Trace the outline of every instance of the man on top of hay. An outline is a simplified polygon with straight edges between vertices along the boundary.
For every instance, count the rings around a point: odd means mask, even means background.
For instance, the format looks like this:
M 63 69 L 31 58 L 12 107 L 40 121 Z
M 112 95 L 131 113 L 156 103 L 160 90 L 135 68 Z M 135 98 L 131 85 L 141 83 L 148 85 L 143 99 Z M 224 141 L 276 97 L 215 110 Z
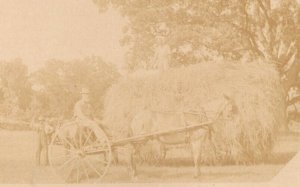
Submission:
M 159 27 L 159 33 L 160 33 L 157 37 L 156 35 L 157 44 L 155 52 L 155 55 L 153 59 L 155 66 L 159 69 L 157 70 L 163 71 L 167 70 L 169 68 L 169 64 L 170 60 L 171 50 L 168 44 L 167 43 L 167 37 L 170 33 L 170 30 L 164 25 L 166 24 L 160 24 Z
M 158 36 L 159 46 L 157 47 L 155 56 L 154 60 L 156 61 L 157 67 L 160 71 L 164 71 L 168 69 L 169 68 L 170 54 L 170 47 L 166 44 L 165 40 L 167 40 L 162 36 Z

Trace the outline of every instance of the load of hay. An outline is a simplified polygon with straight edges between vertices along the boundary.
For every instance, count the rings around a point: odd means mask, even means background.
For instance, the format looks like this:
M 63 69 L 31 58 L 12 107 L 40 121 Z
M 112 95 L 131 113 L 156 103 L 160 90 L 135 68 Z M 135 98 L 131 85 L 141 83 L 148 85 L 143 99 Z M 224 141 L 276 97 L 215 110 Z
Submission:
M 127 137 L 128 127 L 135 114 L 146 106 L 157 111 L 178 111 L 179 105 L 176 95 L 180 86 L 183 95 L 184 111 L 197 111 L 207 103 L 218 99 L 229 93 L 236 103 L 239 118 L 238 122 L 226 123 L 221 120 L 216 121 L 215 130 L 210 139 L 207 139 L 202 149 L 202 162 L 207 163 L 225 162 L 244 163 L 255 162 L 263 160 L 270 153 L 275 140 L 277 129 L 285 123 L 284 98 L 284 92 L 280 82 L 279 75 L 274 66 L 264 63 L 239 63 L 226 62 L 222 63 L 203 63 L 186 67 L 171 69 L 161 72 L 147 72 L 137 73 L 126 77 L 111 87 L 106 96 L 105 102 L 104 119 L 105 123 L 109 125 L 116 138 Z M 217 107 L 214 112 L 216 113 L 218 109 Z

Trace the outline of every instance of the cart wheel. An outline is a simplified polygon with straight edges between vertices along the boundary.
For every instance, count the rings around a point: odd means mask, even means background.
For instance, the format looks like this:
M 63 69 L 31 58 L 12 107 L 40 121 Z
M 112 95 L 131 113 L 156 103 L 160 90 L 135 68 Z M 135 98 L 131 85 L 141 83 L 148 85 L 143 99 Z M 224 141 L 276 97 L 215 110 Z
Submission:
M 55 134 L 50 144 L 49 149 L 49 160 L 50 164 L 54 171 L 64 182 L 71 183 L 94 183 L 99 182 L 106 173 L 110 165 L 111 161 L 111 147 L 108 139 L 106 135 L 101 128 L 84 127 L 76 124 L 69 125 L 65 125 L 58 129 Z

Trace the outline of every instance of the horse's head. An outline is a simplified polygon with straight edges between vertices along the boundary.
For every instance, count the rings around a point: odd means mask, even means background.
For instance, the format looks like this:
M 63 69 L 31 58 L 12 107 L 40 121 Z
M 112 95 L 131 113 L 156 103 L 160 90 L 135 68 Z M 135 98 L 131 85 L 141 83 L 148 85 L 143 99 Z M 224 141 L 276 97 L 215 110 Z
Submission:
M 211 132 L 216 132 L 214 131 L 220 127 L 217 126 L 224 124 L 224 120 L 234 120 L 238 113 L 238 109 L 233 97 L 229 96 L 224 94 L 222 99 L 221 97 L 219 104 L 217 109 L 216 107 L 216 115 L 214 116 L 213 117 L 212 125 L 210 127 Z
M 44 130 L 49 142 L 47 143 L 50 143 L 53 137 L 53 136 L 58 128 L 62 125 L 61 124 L 62 121 L 55 118 L 48 118 L 45 123 Z
M 55 129 L 52 125 L 48 124 L 46 124 L 45 127 L 45 133 L 48 135 L 52 134 L 52 132 L 53 134 L 55 130 L 53 129 Z

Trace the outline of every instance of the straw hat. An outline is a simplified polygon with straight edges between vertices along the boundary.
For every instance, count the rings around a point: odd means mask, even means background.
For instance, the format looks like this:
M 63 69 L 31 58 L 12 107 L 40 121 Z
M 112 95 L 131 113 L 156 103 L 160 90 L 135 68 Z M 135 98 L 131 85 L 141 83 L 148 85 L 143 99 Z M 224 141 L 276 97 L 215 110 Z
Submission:
M 79 93 L 84 94 L 89 94 L 90 93 L 88 88 L 82 88 L 81 92 Z
M 42 121 L 45 120 L 45 117 L 41 115 L 38 117 L 38 121 Z
M 157 32 L 158 32 L 160 37 L 165 37 L 169 35 L 170 33 L 170 29 L 167 25 L 166 23 L 158 23 L 157 25 L 158 29 L 157 27 Z

